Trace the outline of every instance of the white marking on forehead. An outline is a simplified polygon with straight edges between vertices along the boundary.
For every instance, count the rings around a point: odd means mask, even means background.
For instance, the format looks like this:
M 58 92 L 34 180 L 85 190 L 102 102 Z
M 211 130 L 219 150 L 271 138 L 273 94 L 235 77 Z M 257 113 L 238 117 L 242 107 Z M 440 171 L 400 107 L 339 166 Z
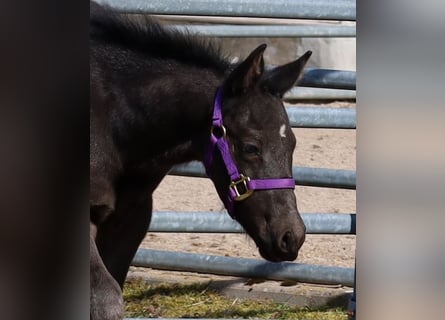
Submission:
M 282 125 L 281 126 L 279 131 L 280 137 L 286 138 L 285 129 L 286 131 L 286 125 L 284 124 Z

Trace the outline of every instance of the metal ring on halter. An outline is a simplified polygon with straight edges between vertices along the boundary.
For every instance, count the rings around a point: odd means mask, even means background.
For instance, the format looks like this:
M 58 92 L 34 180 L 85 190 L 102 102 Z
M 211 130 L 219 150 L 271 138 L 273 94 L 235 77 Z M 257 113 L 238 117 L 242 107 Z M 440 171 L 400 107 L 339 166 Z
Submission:
M 212 126 L 211 129 L 211 134 L 218 138 L 225 138 L 227 135 L 227 131 L 224 125 L 220 125 L 222 126 Z M 215 135 L 214 130 L 214 129 L 221 129 L 222 131 L 222 135 Z

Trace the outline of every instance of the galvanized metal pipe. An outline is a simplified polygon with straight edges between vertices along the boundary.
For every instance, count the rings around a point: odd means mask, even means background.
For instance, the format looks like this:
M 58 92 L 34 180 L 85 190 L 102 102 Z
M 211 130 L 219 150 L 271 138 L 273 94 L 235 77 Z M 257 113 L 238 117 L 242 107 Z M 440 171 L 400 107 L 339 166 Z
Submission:
M 343 71 L 337 70 L 323 69 L 307 68 L 298 83 L 298 86 L 307 87 L 329 88 L 336 89 L 356 90 L 356 72 L 352 71 Z
M 346 90 L 336 89 L 322 88 L 300 87 L 294 87 L 285 94 L 284 97 L 285 100 L 339 100 L 356 100 L 356 90 Z
M 127 0 L 95 0 L 101 4 L 106 4 L 119 11 L 130 13 L 142 13 L 176 15 L 221 16 L 266 17 L 264 18 L 290 18 L 303 19 L 326 20 L 343 20 L 356 21 L 356 9 L 355 0 L 339 0 L 335 1 L 325 0 L 276 0 L 272 1 L 266 0 L 226 0 L 222 1 L 218 0 Z
M 320 168 L 296 167 L 295 165 L 292 170 L 293 170 L 293 176 L 297 185 L 311 186 L 318 187 L 338 188 L 347 189 L 356 189 L 356 172 L 353 170 L 330 169 Z
M 192 233 L 244 233 L 244 230 L 240 224 L 231 218 L 224 212 L 190 212 L 154 211 L 152 217 L 148 232 L 173 232 L 177 233 L 181 232 Z M 320 213 L 302 213 L 301 215 L 306 227 L 306 234 L 355 234 L 356 230 L 356 214 Z
M 295 128 L 325 128 L 348 129 L 356 129 L 356 108 L 338 108 L 316 107 L 294 107 L 286 104 L 286 109 L 291 126 Z
M 276 19 L 272 18 L 252 17 L 221 16 L 205 16 L 183 15 L 160 15 L 152 14 L 152 16 L 159 20 L 167 22 L 169 24 L 199 24 L 206 25 L 210 24 L 227 25 L 303 25 L 325 25 L 329 26 L 336 25 L 356 26 L 356 21 L 322 21 L 308 22 L 304 20 L 280 18 Z
M 279 37 L 283 38 L 288 37 L 294 38 L 295 37 L 356 37 L 356 26 L 344 26 L 340 25 L 336 26 L 324 25 L 245 25 L 196 25 L 190 24 L 188 25 L 172 25 L 171 27 L 183 31 L 200 34 L 201 36 L 224 37 Z
M 327 284 L 339 284 L 347 286 L 353 286 L 354 280 L 354 268 L 332 267 L 285 262 L 279 263 L 274 263 L 263 260 L 240 258 L 227 257 L 179 252 L 174 252 L 146 249 L 139 249 L 134 258 L 132 264 L 133 266 L 176 271 L 196 272 L 201 273 L 265 279 L 278 280 L 280 281 L 289 280 L 301 282 Z
M 297 185 L 320 187 L 338 188 L 347 189 L 356 189 L 356 174 L 354 170 L 329 169 L 321 168 L 298 167 L 294 166 L 293 169 L 293 176 Z M 188 163 L 174 166 L 169 173 L 171 175 L 198 177 L 207 177 L 203 165 L 198 162 L 194 161 Z

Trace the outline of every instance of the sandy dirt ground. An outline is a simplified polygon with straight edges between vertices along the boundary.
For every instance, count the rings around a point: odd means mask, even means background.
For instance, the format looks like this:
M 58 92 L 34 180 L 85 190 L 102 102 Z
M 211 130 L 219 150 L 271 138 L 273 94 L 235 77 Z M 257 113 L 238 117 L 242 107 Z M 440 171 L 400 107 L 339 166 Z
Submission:
M 356 170 L 356 130 L 328 129 L 293 129 L 297 140 L 297 145 L 294 155 L 294 165 L 301 166 Z M 221 255 L 249 258 L 260 258 L 257 248 L 247 235 L 241 234 L 174 234 L 148 233 L 142 244 L 143 248 Z M 167 176 L 156 191 L 154 195 L 154 210 L 159 211 L 167 210 L 178 211 L 213 211 L 226 214 L 210 180 L 207 179 Z M 356 237 L 352 235 L 308 235 L 299 255 L 298 262 L 330 266 L 354 267 L 354 261 Z M 309 213 L 313 212 L 324 213 L 356 213 L 356 190 L 348 190 L 297 186 L 295 191 L 300 212 Z M 355 104 L 337 103 L 324 105 L 331 107 L 355 107 Z M 183 274 L 176 272 L 169 272 L 169 277 L 176 278 L 180 281 Z M 147 270 L 149 277 L 156 277 L 157 273 L 152 270 Z M 142 268 L 132 268 L 132 272 L 141 272 Z

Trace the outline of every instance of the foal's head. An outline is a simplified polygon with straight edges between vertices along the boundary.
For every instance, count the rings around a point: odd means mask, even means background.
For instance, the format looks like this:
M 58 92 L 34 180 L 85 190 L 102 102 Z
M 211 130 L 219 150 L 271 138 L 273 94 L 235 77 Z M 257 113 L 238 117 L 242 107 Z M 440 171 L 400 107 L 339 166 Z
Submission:
M 211 175 L 219 195 L 224 202 L 232 217 L 238 221 L 259 247 L 260 254 L 267 260 L 274 261 L 294 260 L 305 239 L 305 226 L 298 212 L 292 177 L 292 156 L 296 143 L 296 139 L 291 129 L 287 115 L 281 99 L 286 91 L 293 86 L 310 56 L 310 51 L 295 61 L 271 70 L 264 70 L 263 53 L 267 45 L 261 45 L 250 54 L 248 58 L 236 67 L 226 78 L 216 99 L 221 103 L 223 127 L 213 125 L 213 133 L 216 138 L 226 140 L 230 156 L 241 177 L 234 182 L 220 151 L 210 151 L 213 155 Z

